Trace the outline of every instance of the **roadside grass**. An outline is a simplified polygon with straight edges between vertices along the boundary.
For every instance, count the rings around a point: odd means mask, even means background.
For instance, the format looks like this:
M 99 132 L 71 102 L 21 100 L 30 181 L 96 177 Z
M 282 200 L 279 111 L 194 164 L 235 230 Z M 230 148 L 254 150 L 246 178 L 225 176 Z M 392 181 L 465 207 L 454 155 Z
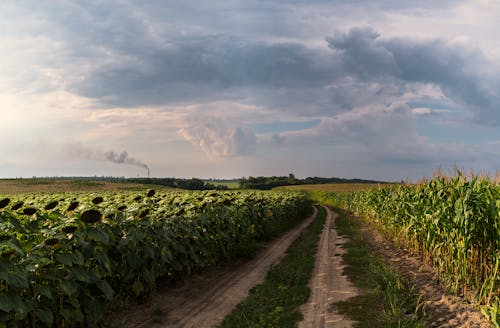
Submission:
M 315 220 L 303 231 L 301 236 L 291 245 L 282 261 L 271 269 L 263 283 L 255 287 L 250 291 L 250 295 L 227 316 L 219 327 L 229 328 L 234 327 L 259 327 L 263 328 L 280 327 L 295 327 L 302 318 L 299 307 L 308 300 L 310 293 L 309 282 L 311 278 L 315 260 L 315 256 L 319 239 L 326 219 L 326 212 L 324 208 L 318 206 L 318 214 Z
M 337 208 L 333 210 L 341 215 L 334 222 L 339 235 L 346 235 L 349 239 L 343 246 L 346 252 L 343 256 L 343 261 L 346 266 L 344 272 L 355 286 L 361 290 L 361 294 L 345 301 L 334 303 L 330 306 L 343 315 L 357 322 L 354 327 L 365 328 L 412 327 L 426 327 L 423 303 L 419 298 L 418 294 L 414 287 L 389 266 L 370 249 L 361 232 L 362 223 L 360 219 L 349 216 L 347 212 Z

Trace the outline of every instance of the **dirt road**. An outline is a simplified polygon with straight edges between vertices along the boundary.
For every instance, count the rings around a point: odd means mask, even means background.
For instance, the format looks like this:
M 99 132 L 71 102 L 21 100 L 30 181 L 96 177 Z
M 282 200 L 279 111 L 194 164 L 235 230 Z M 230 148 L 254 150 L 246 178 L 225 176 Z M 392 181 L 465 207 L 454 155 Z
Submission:
M 357 290 L 342 272 L 344 267 L 341 256 L 344 252 L 341 246 L 346 241 L 343 237 L 338 235 L 335 229 L 334 220 L 338 215 L 325 207 L 327 211 L 327 216 L 317 252 L 316 257 L 316 261 L 312 279 L 310 284 L 311 290 L 311 295 L 309 301 L 302 308 L 302 312 L 304 316 L 303 321 L 299 324 L 299 328 L 321 328 L 325 327 L 346 328 L 352 327 L 353 322 L 343 317 L 331 309 L 331 304 L 357 295 Z
M 205 274 L 190 278 L 184 285 L 174 288 L 164 288 L 158 291 L 151 302 L 133 308 L 111 318 L 116 327 L 150 327 L 154 328 L 175 327 L 193 327 L 200 328 L 216 326 L 242 301 L 246 298 L 250 289 L 264 280 L 271 266 L 279 262 L 290 245 L 314 219 L 317 213 L 316 208 L 313 214 L 290 231 L 279 238 L 268 243 L 256 257 L 247 261 L 236 261 L 233 265 L 220 268 Z M 355 296 L 359 292 L 342 273 L 344 267 L 342 260 L 344 238 L 336 233 L 334 221 L 337 215 L 326 208 L 327 216 L 318 247 L 315 266 L 310 284 L 311 294 L 309 301 L 300 308 L 305 318 L 299 324 L 299 328 L 348 328 L 353 326 L 353 322 L 336 313 L 331 304 Z M 460 298 L 449 295 L 437 284 L 434 271 L 420 259 L 399 248 L 385 239 L 373 228 L 366 226 L 363 230 L 363 239 L 370 243 L 375 252 L 382 256 L 417 287 L 426 305 L 426 311 L 429 316 L 428 327 L 476 327 L 481 328 L 490 326 L 486 319 L 475 309 Z
M 136 327 L 150 328 L 171 327 L 194 327 L 198 328 L 213 327 L 221 322 L 225 316 L 231 312 L 240 302 L 246 298 L 250 289 L 264 280 L 269 269 L 283 257 L 285 252 L 291 244 L 314 219 L 317 213 L 316 207 L 313 214 L 302 222 L 296 227 L 279 238 L 273 241 L 253 259 L 244 263 L 237 263 L 233 266 L 219 269 L 206 275 L 192 278 L 180 287 L 161 290 L 154 296 L 153 301 L 145 305 L 137 306 L 130 312 L 120 315 L 115 319 L 122 322 L 122 326 L 127 328 Z

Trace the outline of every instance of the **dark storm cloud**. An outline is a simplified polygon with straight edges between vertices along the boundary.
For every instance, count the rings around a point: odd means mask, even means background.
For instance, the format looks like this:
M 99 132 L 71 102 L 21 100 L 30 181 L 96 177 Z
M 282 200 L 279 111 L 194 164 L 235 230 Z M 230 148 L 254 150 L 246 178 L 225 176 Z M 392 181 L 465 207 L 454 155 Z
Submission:
M 55 3 L 24 1 L 20 2 L 28 12 L 48 26 L 45 32 L 66 45 L 63 51 L 53 58 L 53 66 L 62 66 L 65 74 L 65 89 L 98 101 L 101 105 L 127 107 L 233 100 L 305 115 L 331 115 L 371 103 L 389 103 L 420 84 L 437 85 L 447 97 L 473 113 L 478 123 L 499 124 L 499 81 L 475 73 L 473 66 L 488 64 L 479 51 L 470 51 L 443 40 L 387 39 L 370 27 L 356 28 L 326 38 L 329 48 L 315 47 L 299 41 L 278 41 L 266 38 L 270 36 L 299 35 L 310 26 L 301 17 L 306 13 L 309 20 L 324 11 L 329 14 L 373 9 L 371 17 L 388 10 L 442 9 L 460 3 L 456 1 L 443 1 L 438 4 L 430 1 L 291 1 L 263 2 L 235 1 L 188 2 L 151 1 L 141 4 L 124 1 L 88 1 L 84 2 L 62 1 Z
M 393 76 L 397 74 L 398 69 L 391 52 L 382 46 L 380 46 L 374 41 L 381 35 L 377 32 L 369 27 L 364 28 L 352 28 L 349 32 L 333 37 L 327 38 L 330 47 L 335 50 L 338 50 L 342 59 L 343 66 L 349 73 L 354 74 L 362 80 L 386 75 Z
M 419 41 L 400 39 L 381 40 L 379 33 L 370 28 L 354 28 L 348 32 L 327 39 L 331 48 L 340 52 L 342 58 L 343 66 L 361 81 L 369 81 L 385 79 L 393 79 L 402 83 L 420 83 L 437 85 L 445 95 L 456 102 L 462 104 L 468 109 L 475 113 L 477 120 L 482 123 L 495 124 L 500 123 L 500 101 L 498 90 L 496 92 L 486 86 L 490 84 L 498 84 L 498 81 L 487 81 L 473 70 L 474 65 L 488 65 L 486 60 L 479 51 L 471 51 L 443 40 L 433 40 Z
M 85 96 L 98 99 L 111 105 L 130 106 L 202 100 L 215 100 L 223 98 L 240 98 L 245 96 L 245 89 L 267 89 L 320 87 L 336 77 L 336 66 L 332 65 L 329 70 L 325 70 L 325 65 L 332 61 L 324 53 L 318 52 L 299 44 L 285 43 L 277 44 L 251 43 L 228 37 L 214 36 L 209 37 L 189 38 L 172 41 L 168 45 L 139 54 L 136 51 L 135 65 L 128 63 L 118 63 L 104 66 L 90 73 L 84 81 L 79 81 L 73 86 L 74 90 Z
M 478 121 L 497 125 L 500 121 L 498 110 L 499 95 L 484 87 L 492 81 L 483 81 L 471 67 L 487 62 L 479 51 L 471 51 L 440 39 L 419 41 L 404 39 L 384 39 L 372 28 L 355 28 L 327 39 L 330 50 L 313 48 L 297 43 L 270 43 L 244 41 L 235 37 L 221 36 L 208 36 L 176 38 L 162 46 L 139 50 L 130 43 L 129 60 L 102 66 L 72 85 L 72 90 L 84 96 L 96 99 L 111 106 L 131 106 L 234 99 L 238 100 L 245 99 L 258 104 L 299 110 L 310 104 L 311 110 L 336 112 L 351 109 L 362 102 L 379 101 L 388 102 L 404 93 L 416 83 L 437 85 L 446 96 L 470 110 L 475 114 Z

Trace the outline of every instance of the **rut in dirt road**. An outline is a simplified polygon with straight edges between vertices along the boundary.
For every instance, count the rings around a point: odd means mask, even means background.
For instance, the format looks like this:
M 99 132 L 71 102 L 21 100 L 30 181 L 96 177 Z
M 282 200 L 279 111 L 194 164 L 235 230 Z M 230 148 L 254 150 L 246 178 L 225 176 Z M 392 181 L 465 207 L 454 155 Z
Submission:
M 316 256 L 316 261 L 310 285 L 311 289 L 311 295 L 308 303 L 303 305 L 302 310 L 304 317 L 303 321 L 299 324 L 299 328 L 321 328 L 325 327 L 346 328 L 352 327 L 354 322 L 346 319 L 331 309 L 331 304 L 357 295 L 358 291 L 342 273 L 343 265 L 341 256 L 345 251 L 340 247 L 346 240 L 342 237 L 337 235 L 334 225 L 333 220 L 339 214 L 333 213 L 329 208 L 325 207 L 327 213 L 327 217 L 320 240 Z
M 136 306 L 133 311 L 121 316 L 125 327 L 129 328 L 136 327 L 148 328 L 173 327 L 194 327 L 198 328 L 213 327 L 221 323 L 225 316 L 231 312 L 236 306 L 248 296 L 249 290 L 264 280 L 270 268 L 282 259 L 286 251 L 293 242 L 315 218 L 318 210 L 314 207 L 314 213 L 290 231 L 279 238 L 269 243 L 268 247 L 251 260 L 238 266 L 218 269 L 210 274 L 194 278 L 186 282 L 183 286 L 162 291 L 154 297 L 153 301 L 147 305 Z M 162 313 L 161 317 L 155 319 L 154 313 Z

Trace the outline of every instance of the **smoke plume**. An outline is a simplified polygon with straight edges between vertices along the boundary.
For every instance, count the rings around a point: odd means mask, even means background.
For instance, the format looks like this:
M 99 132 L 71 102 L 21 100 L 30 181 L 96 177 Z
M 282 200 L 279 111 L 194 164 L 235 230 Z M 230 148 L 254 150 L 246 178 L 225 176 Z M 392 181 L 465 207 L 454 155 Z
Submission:
M 75 157 L 88 160 L 109 161 L 118 164 L 123 164 L 130 165 L 143 168 L 147 170 L 147 174 L 149 178 L 149 169 L 148 165 L 141 161 L 129 156 L 127 151 L 123 151 L 119 153 L 112 150 L 106 151 L 102 151 L 85 147 L 79 144 L 73 144 L 71 145 L 67 145 L 65 153 L 69 154 L 71 157 Z
M 129 157 L 127 151 L 122 151 L 122 152 L 118 154 L 113 151 L 108 151 L 104 153 L 104 155 L 105 159 L 114 163 L 121 164 L 127 164 L 145 168 L 148 169 L 148 166 L 144 163 L 132 157 Z

